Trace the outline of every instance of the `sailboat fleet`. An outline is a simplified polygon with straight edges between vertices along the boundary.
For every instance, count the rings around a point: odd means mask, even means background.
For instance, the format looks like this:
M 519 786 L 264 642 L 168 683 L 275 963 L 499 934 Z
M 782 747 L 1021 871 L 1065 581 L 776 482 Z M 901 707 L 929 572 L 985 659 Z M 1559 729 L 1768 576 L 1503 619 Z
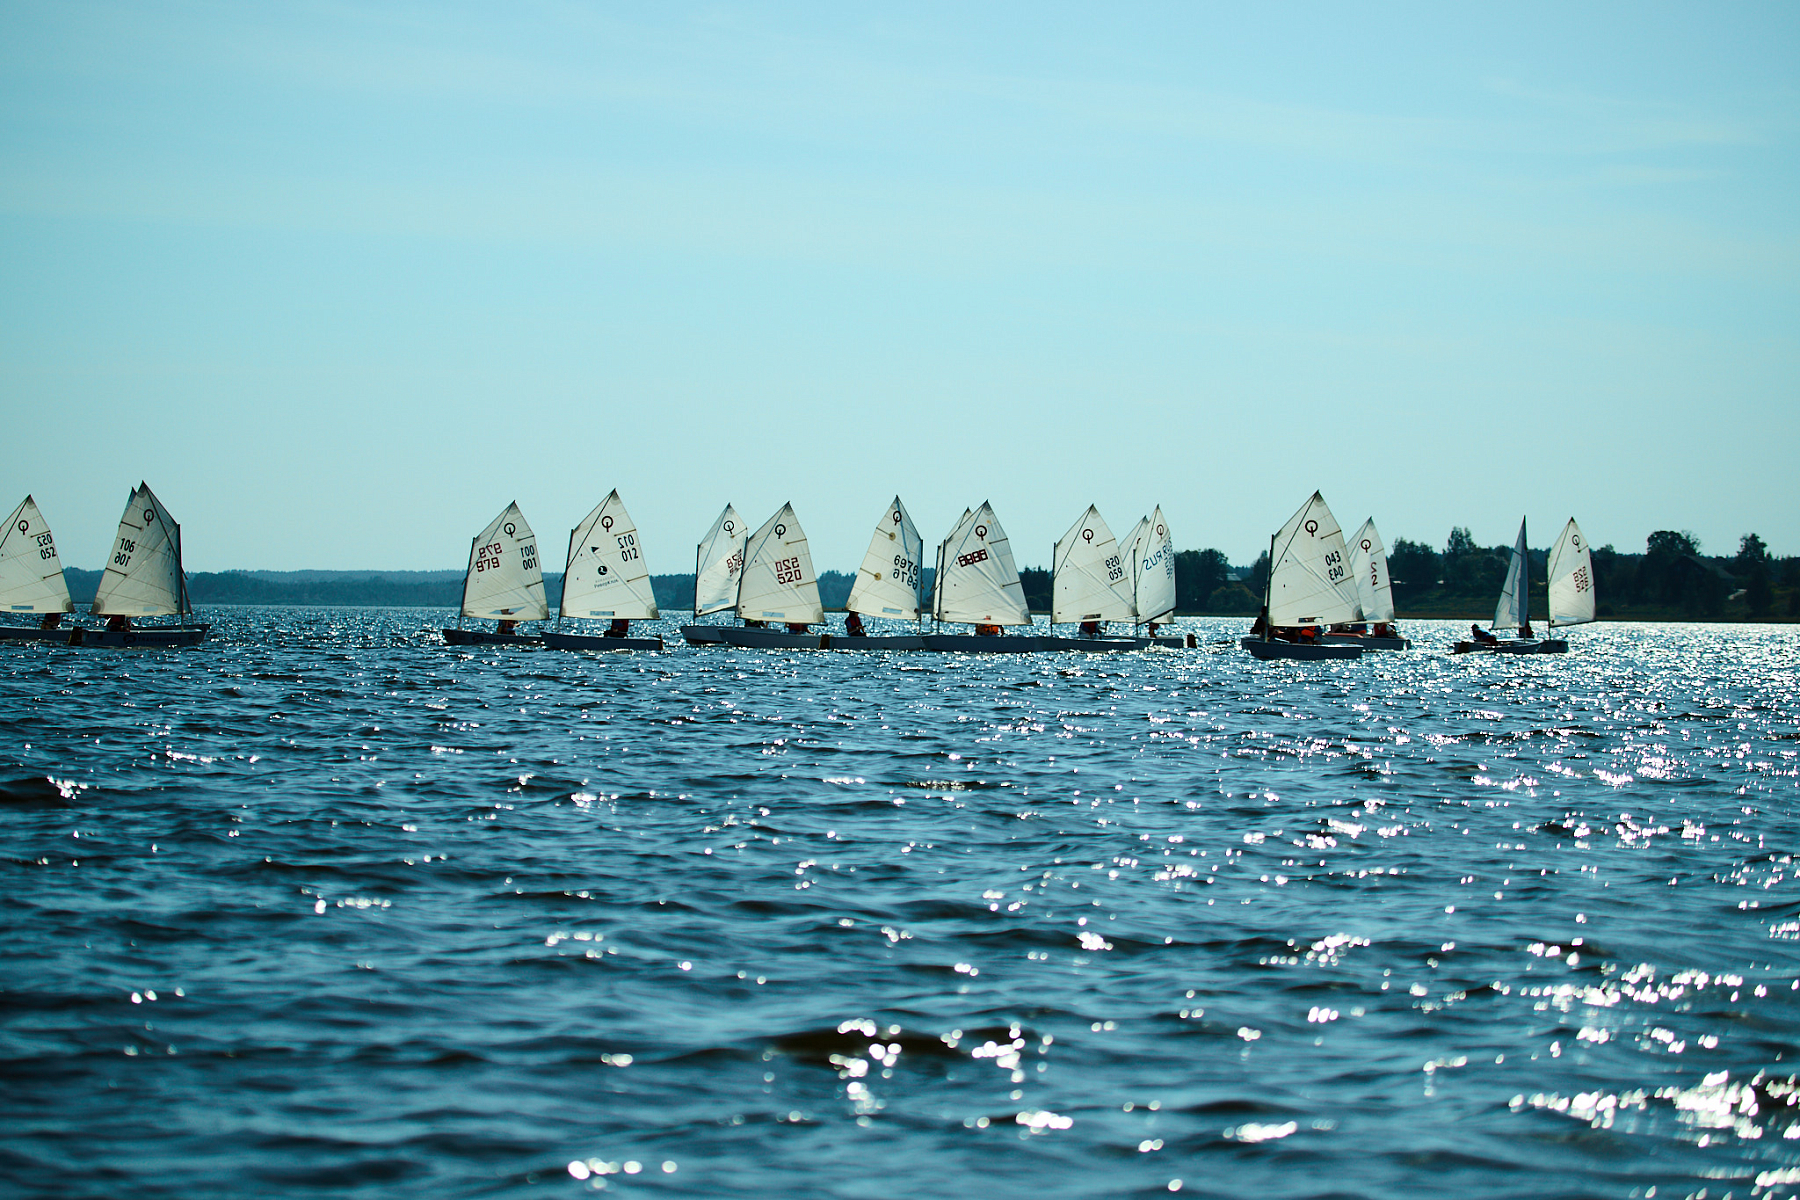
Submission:
M 1196 645 L 1194 637 L 1158 633 L 1175 611 L 1174 544 L 1160 506 L 1118 539 L 1092 504 L 1054 545 L 1051 612 L 1045 633 L 1036 632 L 1007 535 L 990 502 L 966 511 L 936 547 L 933 586 L 924 593 L 924 539 L 898 495 L 880 514 L 849 594 L 843 631 L 828 630 L 807 537 L 790 502 L 752 532 L 729 503 L 696 547 L 694 621 L 680 628 L 688 644 L 819 650 L 911 650 L 1004 653 L 1062 650 L 1105 651 Z M 615 488 L 570 532 L 560 605 L 551 627 L 526 631 L 550 618 L 536 536 L 515 501 L 472 540 L 457 624 L 441 631 L 447 645 L 529 645 L 571 651 L 661 650 L 661 636 L 631 636 L 631 622 L 661 618 L 636 525 Z M 182 565 L 180 529 L 145 483 L 132 490 L 90 612 L 108 621 L 99 629 L 63 624 L 73 607 L 52 533 L 32 497 L 25 498 L 0 532 L 0 611 L 39 616 L 37 626 L 0 624 L 0 640 L 98 646 L 187 646 L 203 641 L 211 626 L 194 622 Z M 1371 518 L 1347 539 L 1320 493 L 1315 492 L 1271 538 L 1263 608 L 1241 648 L 1259 659 L 1353 659 L 1370 650 L 1405 650 L 1412 644 L 1398 633 L 1385 545 Z M 1476 631 L 1456 653 L 1566 653 L 1566 639 L 1534 637 L 1527 609 L 1530 568 L 1522 520 L 1492 626 L 1510 637 Z M 1595 618 L 1593 572 L 1587 542 L 1571 518 L 1548 556 L 1548 625 L 1554 630 Z M 173 615 L 177 622 L 139 625 L 138 619 Z M 1108 635 L 1106 628 L 1127 623 L 1130 635 Z
M 1492 630 L 1512 630 L 1514 637 L 1502 638 L 1473 629 L 1474 639 L 1455 643 L 1454 653 L 1478 652 L 1512 654 L 1565 653 L 1569 649 L 1566 639 L 1533 637 L 1528 609 L 1529 561 L 1526 539 L 1526 523 L 1523 517 L 1497 605 Z M 1588 623 L 1596 616 L 1590 548 L 1573 518 L 1569 519 L 1549 555 L 1547 595 L 1548 625 L 1552 628 Z
M 74 610 L 53 535 L 32 497 L 27 496 L 0 531 L 0 607 L 8 612 L 40 616 L 37 626 L 0 625 L 0 640 L 87 646 L 179 647 L 195 645 L 205 639 L 211 626 L 187 620 L 193 614 L 182 565 L 180 528 L 144 482 L 130 492 L 110 554 L 89 612 L 108 621 L 101 629 L 63 623 Z M 176 624 L 138 625 L 139 619 L 176 616 Z

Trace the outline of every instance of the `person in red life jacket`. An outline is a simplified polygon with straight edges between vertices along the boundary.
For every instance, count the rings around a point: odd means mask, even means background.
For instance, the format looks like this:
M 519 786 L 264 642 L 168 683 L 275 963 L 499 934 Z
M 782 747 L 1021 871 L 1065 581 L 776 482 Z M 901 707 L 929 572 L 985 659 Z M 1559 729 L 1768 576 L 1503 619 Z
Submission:
M 630 620 L 622 618 L 613 618 L 607 630 L 605 636 L 609 638 L 624 638 L 629 634 Z
M 1101 633 L 1101 629 L 1099 621 L 1081 621 L 1079 628 L 1080 634 L 1085 637 L 1099 637 Z
M 1151 638 L 1156 638 L 1160 626 L 1159 622 L 1152 621 L 1147 624 L 1148 634 Z
M 845 624 L 845 634 L 849 636 L 862 637 L 868 635 L 860 614 L 852 610 L 847 613 Z
M 789 622 L 786 629 L 792 634 L 805 634 L 809 631 L 806 623 L 798 622 Z
M 1308 625 L 1300 628 L 1297 632 L 1296 642 L 1317 643 L 1319 635 L 1319 627 L 1315 625 Z
M 975 627 L 976 636 L 995 637 L 1002 635 L 1002 627 L 996 624 L 984 624 L 978 623 Z

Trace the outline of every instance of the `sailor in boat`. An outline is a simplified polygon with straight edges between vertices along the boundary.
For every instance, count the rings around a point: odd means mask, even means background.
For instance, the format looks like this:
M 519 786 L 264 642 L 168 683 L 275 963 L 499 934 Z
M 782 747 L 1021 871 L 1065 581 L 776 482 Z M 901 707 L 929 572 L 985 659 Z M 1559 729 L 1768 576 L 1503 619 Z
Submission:
M 42 615 L 39 629 L 47 631 L 58 629 L 61 625 L 63 614 L 59 612 L 47 612 Z
M 858 637 L 867 636 L 867 632 L 859 612 L 852 610 L 847 614 L 845 624 L 845 635 Z
M 1149 637 L 1156 638 L 1160 625 L 1158 622 L 1152 621 L 1147 624 Z
M 1080 622 L 1079 628 L 1080 634 L 1084 637 L 1097 638 L 1101 636 L 1101 625 L 1096 619 Z
M 997 624 L 989 624 L 977 623 L 975 627 L 975 636 L 996 637 L 1003 635 L 1003 628 Z
M 787 622 L 787 630 L 790 634 L 801 635 L 808 633 L 808 625 L 803 622 Z
M 1527 620 L 1518 628 L 1518 637 L 1523 640 L 1534 640 L 1534 635 L 1528 620 Z
M 1388 622 L 1375 622 L 1371 631 L 1372 636 L 1384 638 L 1389 638 L 1397 636 L 1394 631 L 1392 624 Z
M 497 624 L 496 633 L 503 636 L 515 633 L 518 622 L 513 620 L 500 620 Z
M 111 616 L 108 621 L 106 629 L 113 632 L 122 632 L 129 631 L 133 628 L 130 616 L 120 614 Z
M 611 638 L 624 638 L 628 636 L 630 624 L 629 619 L 621 618 L 613 618 L 604 636 Z
M 743 624 L 747 628 L 766 628 L 768 624 L 764 621 L 759 619 L 744 618 Z
M 1269 633 L 1268 616 L 1268 608 L 1265 604 L 1260 610 L 1250 630 L 1250 636 L 1265 635 Z
M 1472 623 L 1471 628 L 1471 639 L 1478 644 L 1498 644 L 1498 637 Z

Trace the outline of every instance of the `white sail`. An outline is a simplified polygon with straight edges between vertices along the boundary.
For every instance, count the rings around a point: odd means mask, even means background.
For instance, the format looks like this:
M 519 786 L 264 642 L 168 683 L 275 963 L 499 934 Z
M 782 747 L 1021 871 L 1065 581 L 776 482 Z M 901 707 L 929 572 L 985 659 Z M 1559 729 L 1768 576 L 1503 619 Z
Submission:
M 1552 626 L 1577 624 L 1591 622 L 1595 617 L 1595 597 L 1592 564 L 1589 548 L 1575 521 L 1571 517 L 1552 550 L 1548 566 L 1549 619 Z
M 878 523 L 846 603 L 847 610 L 867 615 L 911 619 L 918 617 L 920 579 L 922 568 L 922 538 L 897 495 Z
M 984 503 L 980 509 L 966 514 L 939 549 L 939 570 L 934 585 L 934 614 L 939 621 L 987 624 L 1007 626 L 1032 624 L 1006 534 L 999 524 L 989 503 Z
M 1139 621 L 1164 621 L 1173 615 L 1176 604 L 1175 553 L 1167 524 L 1158 506 L 1149 518 L 1142 519 L 1128 538 L 1121 543 L 1131 564 L 1135 613 Z
M 790 504 L 786 504 L 751 536 L 746 544 L 736 609 L 740 618 L 798 624 L 813 624 L 823 621 L 823 609 L 805 535 Z
M 657 619 L 659 613 L 635 527 L 615 488 L 571 533 L 559 615 L 577 618 Z
M 695 616 L 702 616 L 732 608 L 737 602 L 746 538 L 745 524 L 729 503 L 698 545 L 695 602 Z
M 1132 594 L 1130 572 L 1115 539 L 1096 507 L 1091 505 L 1054 546 L 1051 623 L 1130 620 L 1135 616 Z
M 1385 546 L 1371 518 L 1367 519 L 1347 544 L 1349 560 L 1356 584 L 1363 618 L 1372 622 L 1388 623 L 1394 621 L 1395 611 L 1391 580 Z
M 191 611 L 181 565 L 180 529 L 144 482 L 132 492 L 119 525 L 118 533 L 90 610 L 95 616 L 184 614 Z
M 549 614 L 534 535 L 515 501 L 506 508 L 473 542 L 465 580 L 461 612 L 464 617 L 516 621 L 544 620 Z
M 73 607 L 52 533 L 31 496 L 27 496 L 0 531 L 0 610 L 33 613 L 72 613 Z
M 1340 527 L 1319 492 L 1315 492 L 1274 537 L 1268 586 L 1269 624 L 1274 627 L 1293 627 L 1355 621 L 1361 613 Z
M 1519 629 L 1528 622 L 1528 554 L 1526 540 L 1526 524 L 1523 518 L 1497 606 L 1493 625 L 1495 629 Z

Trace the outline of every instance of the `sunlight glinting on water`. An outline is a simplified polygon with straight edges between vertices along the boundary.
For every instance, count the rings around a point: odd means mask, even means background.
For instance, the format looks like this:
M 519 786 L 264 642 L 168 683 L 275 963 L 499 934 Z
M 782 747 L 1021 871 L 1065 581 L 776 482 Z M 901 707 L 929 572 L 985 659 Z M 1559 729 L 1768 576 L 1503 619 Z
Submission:
M 1326 1163 L 1342 1194 L 1392 1195 L 1426 1164 L 1451 1191 L 1509 1172 L 1530 1192 L 1687 1195 L 1705 1186 L 1792 1195 L 1800 1156 L 1792 1034 L 1800 1008 L 1793 856 L 1800 741 L 1791 633 L 1767 628 L 1596 626 L 1556 661 L 1455 659 L 1434 646 L 1451 632 L 1422 625 L 1419 650 L 1346 664 L 1256 664 L 1226 644 L 1231 623 L 1192 621 L 1203 648 L 1111 656 L 840 655 L 691 648 L 610 657 L 441 647 L 408 611 L 230 610 L 203 651 L 96 657 L 29 649 L 7 659 L 15 759 L 5 797 L 21 849 L 5 865 L 21 916 L 0 937 L 10 961 L 31 965 L 1 1032 L 9 1064 L 46 1063 L 7 1115 L 51 1105 L 97 1133 L 95 1153 L 141 1155 L 177 1186 L 209 1188 L 238 1170 L 315 1173 L 343 1192 L 377 1194 L 399 1177 L 463 1195 L 466 1171 L 548 1186 L 715 1194 L 746 1174 L 815 1192 L 894 1163 L 943 1189 L 979 1170 L 998 1194 L 1197 1188 L 1308 1196 L 1306 1173 Z M 239 1151 L 222 1158 L 197 1131 L 224 1097 Z M 51 1170 L 47 1145 L 26 1134 L 27 1171 Z M 156 1128 L 120 1119 L 138 1105 L 168 1115 Z M 354 1138 L 330 1114 L 362 1112 Z

